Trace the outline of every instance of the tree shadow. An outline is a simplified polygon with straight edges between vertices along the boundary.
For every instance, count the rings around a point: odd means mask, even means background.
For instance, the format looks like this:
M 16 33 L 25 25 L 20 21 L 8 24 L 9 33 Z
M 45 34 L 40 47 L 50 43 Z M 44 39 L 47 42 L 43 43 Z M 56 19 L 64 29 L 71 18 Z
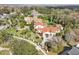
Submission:
M 60 55 L 70 55 L 68 53 L 72 48 L 73 47 L 69 47 L 65 46 L 63 51 L 57 54 Z

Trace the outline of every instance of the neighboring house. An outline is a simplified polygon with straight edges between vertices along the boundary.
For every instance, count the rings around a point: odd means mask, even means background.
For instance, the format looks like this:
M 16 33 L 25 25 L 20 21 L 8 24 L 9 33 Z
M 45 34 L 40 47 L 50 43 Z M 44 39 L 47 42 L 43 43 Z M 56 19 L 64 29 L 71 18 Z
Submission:
M 0 30 L 3 30 L 9 27 L 9 25 L 1 25 L 0 28 Z
M 33 17 L 25 17 L 24 20 L 28 23 L 26 24 L 31 24 L 32 20 L 33 22 Z
M 43 19 L 39 18 L 30 17 L 28 16 L 29 17 L 24 17 L 24 20 L 28 23 L 26 24 L 31 24 L 32 21 L 36 22 L 34 23 L 38 22 L 42 22 Z
M 0 17 L 3 19 L 4 18 L 9 18 L 10 16 L 10 14 L 4 14 Z
M 45 24 L 41 22 L 37 22 L 35 23 L 34 24 L 34 29 L 44 28 L 45 26 Z
M 28 23 L 26 24 L 30 24 L 32 21 L 37 22 L 42 22 L 43 19 L 37 17 L 40 15 L 43 15 L 39 13 L 35 10 L 32 10 L 31 15 L 34 17 L 29 17 L 29 16 L 24 18 L 24 20 Z
M 13 16 L 17 14 L 14 12 L 9 13 L 11 14 L 7 14 L 3 13 L 5 14 L 0 14 L 0 18 L 3 20 L 5 18 L 11 18 L 9 17 Z
M 33 10 L 32 9 L 31 14 L 34 18 L 36 18 L 41 15 L 43 15 L 39 13 L 35 10 Z
M 5 18 L 7 14 L 2 14 L 4 15 L 0 15 L 1 20 L 2 19 Z
M 78 47 L 79 43 L 77 46 L 64 48 L 64 51 L 58 54 L 63 55 L 79 55 L 79 45 Z
M 46 25 L 46 24 L 42 22 L 37 22 L 35 23 L 34 24 L 34 29 L 35 29 L 37 33 L 42 33 L 42 29 L 47 26 Z
M 3 15 L 0 14 L 0 20 L 2 20 L 4 18 Z
M 79 47 L 74 47 L 67 53 L 70 55 L 79 55 Z

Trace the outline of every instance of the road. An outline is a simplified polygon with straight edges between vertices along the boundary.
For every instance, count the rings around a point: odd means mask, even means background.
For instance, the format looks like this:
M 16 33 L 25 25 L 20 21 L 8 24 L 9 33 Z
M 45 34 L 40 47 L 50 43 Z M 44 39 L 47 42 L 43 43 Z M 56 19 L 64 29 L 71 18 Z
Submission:
M 19 37 L 15 36 L 13 36 L 14 38 L 26 41 L 34 46 L 39 50 L 45 55 L 47 55 L 42 48 L 35 43 L 30 40 Z

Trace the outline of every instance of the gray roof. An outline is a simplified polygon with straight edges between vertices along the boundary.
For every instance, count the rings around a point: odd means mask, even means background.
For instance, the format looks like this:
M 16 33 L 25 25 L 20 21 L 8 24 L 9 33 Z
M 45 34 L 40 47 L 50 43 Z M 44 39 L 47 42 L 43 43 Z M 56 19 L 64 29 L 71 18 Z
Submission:
M 74 47 L 67 53 L 70 55 L 79 55 L 79 48 L 75 47 Z

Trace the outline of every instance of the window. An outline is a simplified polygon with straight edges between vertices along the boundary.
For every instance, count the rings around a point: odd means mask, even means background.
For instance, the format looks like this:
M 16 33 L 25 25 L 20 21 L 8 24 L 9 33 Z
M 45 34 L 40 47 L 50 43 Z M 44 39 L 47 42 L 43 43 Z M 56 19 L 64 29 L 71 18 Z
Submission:
M 52 36 L 52 34 L 49 35 Z
M 50 36 L 48 35 L 50 34 L 45 34 L 46 37 Z

